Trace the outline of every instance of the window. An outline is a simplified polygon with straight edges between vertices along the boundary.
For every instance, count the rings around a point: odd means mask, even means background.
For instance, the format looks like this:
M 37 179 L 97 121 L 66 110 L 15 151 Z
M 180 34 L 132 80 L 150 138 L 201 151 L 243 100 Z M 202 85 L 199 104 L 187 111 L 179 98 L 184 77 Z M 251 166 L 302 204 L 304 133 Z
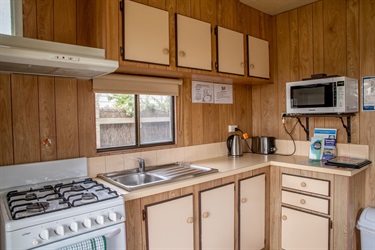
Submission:
M 130 76 L 115 74 L 94 79 L 94 85 L 96 109 L 96 139 L 98 152 L 131 148 L 135 148 L 148 147 L 158 145 L 175 144 L 175 96 L 178 95 L 178 87 L 181 83 L 181 80 L 177 81 L 174 78 L 171 85 L 170 79 Z
M 10 35 L 17 35 L 22 36 L 23 32 L 22 31 L 23 16 L 22 15 L 22 0 L 0 0 L 0 33 Z

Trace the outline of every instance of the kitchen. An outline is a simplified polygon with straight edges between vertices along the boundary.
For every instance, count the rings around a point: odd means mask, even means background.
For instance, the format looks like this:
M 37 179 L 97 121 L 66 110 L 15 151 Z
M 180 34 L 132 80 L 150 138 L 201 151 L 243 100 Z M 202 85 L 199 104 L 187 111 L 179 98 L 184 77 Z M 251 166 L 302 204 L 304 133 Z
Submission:
M 285 81 L 296 81 L 315 73 L 338 74 L 360 79 L 364 76 L 375 74 L 374 2 L 369 0 L 321 1 L 273 16 L 268 15 L 244 5 L 238 1 L 191 1 L 136 1 L 169 11 L 171 27 L 175 27 L 173 12 L 211 23 L 213 27 L 217 25 L 270 41 L 271 80 L 243 76 L 176 67 L 174 38 L 170 40 L 170 66 L 120 61 L 120 72 L 183 78 L 181 97 L 178 101 L 177 136 L 177 147 L 197 147 L 225 141 L 228 136 L 227 128 L 228 124 L 236 124 L 251 135 L 269 135 L 281 140 L 290 140 L 281 123 L 281 113 L 285 112 Z M 123 159 L 114 153 L 100 157 L 96 155 L 94 102 L 91 81 L 68 78 L 1 74 L 1 118 L 0 165 L 6 165 L 81 157 L 89 157 L 89 163 L 100 162 L 105 165 L 106 161 L 119 162 Z M 106 49 L 107 59 L 119 60 L 119 48 L 122 40 L 119 4 L 118 0 L 104 1 L 81 0 L 47 1 L 24 1 L 24 36 L 28 37 Z M 233 82 L 233 105 L 191 104 L 191 75 L 222 83 Z M 352 120 L 352 144 L 369 145 L 369 160 L 375 161 L 374 112 L 359 112 Z M 309 128 L 320 127 L 338 128 L 338 143 L 346 143 L 346 134 L 337 118 L 313 118 Z M 366 173 L 365 206 L 375 206 L 375 194 L 374 165 Z M 305 132 L 298 126 L 293 136 L 296 140 L 305 141 Z M 51 146 L 47 147 L 42 143 L 45 138 L 51 138 Z M 212 34 L 212 56 L 215 50 L 214 34 Z M 174 37 L 173 28 L 170 37 Z M 96 171 L 89 176 L 95 176 Z

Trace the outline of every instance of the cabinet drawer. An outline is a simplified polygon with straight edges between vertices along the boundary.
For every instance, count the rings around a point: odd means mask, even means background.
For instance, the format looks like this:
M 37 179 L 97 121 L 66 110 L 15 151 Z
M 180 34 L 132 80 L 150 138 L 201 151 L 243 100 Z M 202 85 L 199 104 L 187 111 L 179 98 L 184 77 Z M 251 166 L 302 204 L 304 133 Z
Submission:
M 288 204 L 302 208 L 326 214 L 328 215 L 329 213 L 329 200 L 315 197 L 286 191 L 282 190 L 282 201 L 284 204 Z
M 328 196 L 330 195 L 329 181 L 321 180 L 290 175 L 284 174 L 282 174 L 282 187 L 284 187 L 302 191 L 307 192 Z

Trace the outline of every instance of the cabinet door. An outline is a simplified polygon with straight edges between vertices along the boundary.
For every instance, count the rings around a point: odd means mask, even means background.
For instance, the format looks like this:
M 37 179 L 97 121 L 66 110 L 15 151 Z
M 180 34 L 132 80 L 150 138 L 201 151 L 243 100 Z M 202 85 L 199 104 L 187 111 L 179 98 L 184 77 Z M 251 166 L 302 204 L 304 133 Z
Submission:
M 185 250 L 194 248 L 193 219 L 193 195 L 189 195 L 184 197 L 153 205 L 147 206 L 147 227 L 148 249 L 183 249 Z
M 212 70 L 211 47 L 211 24 L 209 23 L 198 20 L 177 14 L 176 16 L 177 30 L 177 66 L 184 67 L 208 70 Z
M 225 250 L 234 248 L 234 184 L 230 184 L 205 191 L 200 192 L 200 203 L 201 241 L 201 249 L 218 249 Z
M 248 63 L 249 76 L 251 76 L 263 78 L 268 78 L 270 77 L 269 72 L 269 43 L 268 41 L 257 38 L 250 36 L 248 36 L 248 51 L 249 65 Z
M 324 217 L 284 207 L 282 207 L 282 249 L 288 250 L 291 249 L 312 249 L 316 250 L 321 249 L 329 249 L 329 218 Z
M 229 73 L 233 74 L 244 75 L 244 53 L 243 38 L 243 34 L 238 32 L 237 32 L 217 26 L 217 49 L 218 63 L 217 67 L 218 72 Z
M 124 56 L 125 60 L 130 60 L 160 64 L 169 65 L 169 12 L 131 1 L 125 0 L 124 29 Z
M 259 249 L 263 249 L 265 244 L 265 178 L 265 174 L 263 174 L 240 181 L 240 192 L 239 196 L 240 202 L 240 212 L 239 216 L 240 230 L 240 240 L 239 244 L 241 250 L 250 249 L 254 250 Z

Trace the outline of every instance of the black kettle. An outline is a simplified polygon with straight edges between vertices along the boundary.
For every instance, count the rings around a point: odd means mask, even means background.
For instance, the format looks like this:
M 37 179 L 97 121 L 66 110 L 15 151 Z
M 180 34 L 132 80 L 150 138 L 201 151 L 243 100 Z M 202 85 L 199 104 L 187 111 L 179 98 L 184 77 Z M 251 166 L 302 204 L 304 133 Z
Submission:
M 227 142 L 228 154 L 229 157 L 239 157 L 243 155 L 242 151 L 242 147 L 241 138 L 239 135 L 234 135 L 236 134 L 232 135 L 227 138 Z

